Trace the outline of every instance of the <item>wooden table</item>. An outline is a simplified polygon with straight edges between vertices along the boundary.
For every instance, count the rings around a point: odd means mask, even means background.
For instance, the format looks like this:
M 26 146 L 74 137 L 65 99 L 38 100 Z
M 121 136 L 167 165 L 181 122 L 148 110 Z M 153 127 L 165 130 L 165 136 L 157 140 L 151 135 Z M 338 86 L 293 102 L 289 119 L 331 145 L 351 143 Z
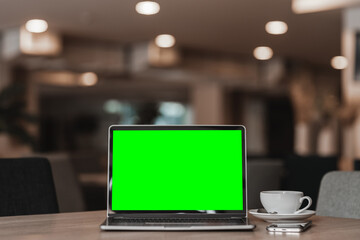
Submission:
M 0 217 L 0 240 L 7 240 L 19 239 L 26 240 L 69 240 L 73 239 L 82 240 L 102 239 L 133 240 L 160 240 L 173 239 L 177 240 L 181 239 L 194 240 L 210 240 L 265 239 L 324 239 L 328 240 L 335 239 L 343 240 L 354 239 L 360 239 L 360 220 L 337 218 L 323 217 L 315 216 L 311 218 L 313 221 L 313 225 L 307 232 L 296 234 L 278 234 L 268 233 L 265 228 L 268 223 L 252 218 L 251 219 L 257 226 L 254 231 L 234 231 L 228 232 L 224 231 L 218 232 L 145 232 L 128 232 L 117 231 L 107 232 L 99 230 L 99 226 L 105 218 L 105 211 L 97 211 L 93 212 L 84 212 L 26 216 L 6 217 Z

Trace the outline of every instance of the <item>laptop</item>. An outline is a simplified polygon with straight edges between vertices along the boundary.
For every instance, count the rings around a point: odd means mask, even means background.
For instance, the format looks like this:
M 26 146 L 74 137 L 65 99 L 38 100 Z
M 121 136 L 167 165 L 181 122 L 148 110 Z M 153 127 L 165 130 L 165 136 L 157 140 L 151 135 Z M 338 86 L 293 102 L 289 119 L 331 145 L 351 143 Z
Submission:
M 137 125 L 128 126 L 120 125 L 114 125 L 109 128 L 107 219 L 99 226 L 103 230 L 159 230 L 163 231 L 202 230 L 250 230 L 254 228 L 247 218 L 247 192 L 245 127 L 241 126 L 227 125 L 212 126 L 202 125 L 177 125 L 173 126 Z

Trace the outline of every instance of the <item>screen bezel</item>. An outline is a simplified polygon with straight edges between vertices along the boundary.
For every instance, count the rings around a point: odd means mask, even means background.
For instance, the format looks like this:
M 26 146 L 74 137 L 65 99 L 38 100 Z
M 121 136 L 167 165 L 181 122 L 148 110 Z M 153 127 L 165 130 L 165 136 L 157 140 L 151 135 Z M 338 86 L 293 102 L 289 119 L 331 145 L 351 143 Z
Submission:
M 245 127 L 241 125 L 127 125 L 113 125 L 109 127 L 108 140 L 108 162 L 107 195 L 107 216 L 138 217 L 174 217 L 178 218 L 185 217 L 223 217 L 247 217 L 247 171 L 246 164 L 247 166 L 246 147 L 246 134 Z M 111 181 L 112 179 L 112 164 L 113 158 L 112 154 L 113 140 L 113 132 L 118 130 L 193 130 L 242 130 L 242 156 L 243 162 L 242 161 L 243 204 L 243 210 L 235 210 L 229 211 L 215 210 L 216 213 L 187 211 L 160 211 L 162 210 L 146 211 L 137 210 L 129 211 L 120 211 L 111 209 L 112 191 Z

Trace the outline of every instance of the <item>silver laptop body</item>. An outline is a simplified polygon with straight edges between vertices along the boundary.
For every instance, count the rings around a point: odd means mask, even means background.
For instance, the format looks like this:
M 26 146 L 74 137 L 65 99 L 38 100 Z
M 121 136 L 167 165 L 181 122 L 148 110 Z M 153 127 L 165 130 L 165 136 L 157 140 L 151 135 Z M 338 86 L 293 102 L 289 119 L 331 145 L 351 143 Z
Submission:
M 204 230 L 250 230 L 256 228 L 248 221 L 247 194 L 246 147 L 245 127 L 237 125 L 220 125 L 216 126 L 206 125 L 168 125 L 164 126 L 152 125 L 133 125 L 129 126 L 119 125 L 114 125 L 109 127 L 109 134 L 108 138 L 109 142 L 108 167 L 107 212 L 107 217 L 100 227 L 103 230 L 121 230 L 168 231 L 186 231 L 193 230 L 197 231 Z M 115 174 L 123 174 L 118 170 L 114 171 L 113 162 L 113 149 L 118 146 L 113 146 L 114 132 L 117 130 L 116 135 L 122 131 L 156 131 L 165 131 L 170 131 L 207 130 L 216 131 L 220 130 L 231 131 L 241 131 L 242 140 L 241 141 L 241 150 L 242 167 L 239 171 L 239 176 L 242 176 L 242 186 L 238 186 L 242 191 L 242 195 L 243 199 L 231 199 L 236 203 L 237 201 L 242 202 L 241 210 L 176 210 L 172 209 L 168 210 L 146 209 L 130 209 L 125 207 L 121 208 L 121 199 L 116 199 L 120 196 L 111 196 L 115 190 L 113 187 L 113 181 Z M 117 186 L 117 192 L 122 191 L 123 186 Z M 142 151 L 141 144 L 138 144 L 138 151 Z M 207 151 L 203 148 L 198 151 Z M 218 141 L 222 141 L 226 139 L 218 139 Z M 147 201 L 145 195 L 143 201 Z M 171 155 L 168 160 L 171 161 Z M 131 178 L 128 184 L 131 184 Z M 139 193 L 141 197 L 141 188 Z M 137 176 L 135 171 L 134 177 Z M 116 202 L 120 202 L 120 208 L 118 203 Z M 186 149 L 181 150 L 186 152 Z M 132 132 L 125 132 L 127 134 Z

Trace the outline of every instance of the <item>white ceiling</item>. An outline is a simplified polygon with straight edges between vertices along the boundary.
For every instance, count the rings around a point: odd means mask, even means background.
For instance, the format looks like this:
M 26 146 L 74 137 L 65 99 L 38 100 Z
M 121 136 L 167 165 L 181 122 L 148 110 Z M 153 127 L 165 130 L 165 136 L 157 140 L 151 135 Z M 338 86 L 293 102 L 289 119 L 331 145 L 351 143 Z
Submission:
M 340 10 L 326 12 L 298 15 L 291 13 L 291 0 L 159 0 L 161 7 L 160 13 L 154 16 L 144 16 L 136 13 L 134 7 L 137 1 L 126 0 L 0 0 L 0 29 L 4 29 L 22 24 L 32 18 L 42 18 L 48 21 L 49 27 L 70 35 L 118 41 L 124 43 L 148 40 L 161 33 L 171 33 L 177 38 L 177 45 L 192 48 L 242 54 L 250 57 L 254 48 L 259 45 L 267 45 L 273 48 L 274 54 L 323 65 L 330 67 L 329 62 L 332 56 L 340 54 L 340 38 L 341 16 Z M 275 36 L 267 34 L 264 29 L 265 23 L 271 20 L 282 20 L 288 23 L 289 31 L 286 35 Z

